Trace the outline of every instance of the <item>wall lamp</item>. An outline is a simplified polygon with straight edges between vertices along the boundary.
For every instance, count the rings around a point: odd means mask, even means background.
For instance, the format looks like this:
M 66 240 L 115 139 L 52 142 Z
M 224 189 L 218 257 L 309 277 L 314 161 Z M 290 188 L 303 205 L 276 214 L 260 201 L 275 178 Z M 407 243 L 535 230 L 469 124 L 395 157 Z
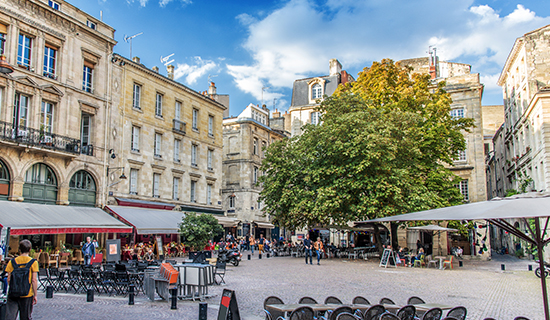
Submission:
M 5 56 L 4 55 L 0 55 L 0 73 L 5 74 L 13 73 L 14 69 L 7 61 Z
M 109 176 L 109 172 L 111 171 L 122 170 L 122 174 L 119 177 L 119 179 L 127 179 L 127 178 L 124 173 L 124 169 L 126 168 L 122 167 L 115 167 L 109 168 L 108 166 L 107 171 L 107 176 Z

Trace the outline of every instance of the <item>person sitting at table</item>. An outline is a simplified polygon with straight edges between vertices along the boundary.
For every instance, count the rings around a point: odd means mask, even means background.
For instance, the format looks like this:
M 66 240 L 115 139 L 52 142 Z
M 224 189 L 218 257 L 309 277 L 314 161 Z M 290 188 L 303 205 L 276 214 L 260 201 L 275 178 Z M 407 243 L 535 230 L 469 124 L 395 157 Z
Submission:
M 155 257 L 152 250 L 150 248 L 145 255 L 144 258 L 145 261 L 150 262 L 154 260 L 155 258 Z
M 420 248 L 418 252 L 417 256 L 413 256 L 409 265 L 409 266 L 413 266 L 416 260 L 421 260 L 424 255 L 425 255 L 424 250 L 423 248 Z
M 398 260 L 400 260 L 404 261 L 404 265 L 408 265 L 409 263 L 409 258 L 404 251 L 402 247 L 400 247 L 398 252 L 397 253 Z M 402 262 L 400 261 L 399 261 L 398 264 Z
M 138 254 L 138 250 L 136 247 L 133 251 L 133 253 L 131 257 L 131 260 L 139 260 Z

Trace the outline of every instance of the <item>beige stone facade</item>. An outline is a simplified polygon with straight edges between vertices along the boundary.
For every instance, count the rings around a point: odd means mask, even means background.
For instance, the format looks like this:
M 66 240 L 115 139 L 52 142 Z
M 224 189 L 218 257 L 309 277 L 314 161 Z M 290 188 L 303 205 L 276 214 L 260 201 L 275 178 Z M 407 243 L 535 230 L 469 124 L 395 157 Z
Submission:
M 115 54 L 110 61 L 113 69 L 112 83 L 113 97 L 113 111 L 109 120 L 108 141 L 110 154 L 115 156 L 108 159 L 109 174 L 108 179 L 108 204 L 116 203 L 115 199 L 154 201 L 179 206 L 184 210 L 203 212 L 222 213 L 220 191 L 222 184 L 222 119 L 225 106 L 173 80 L 173 67 L 168 66 L 168 77 L 159 74 L 157 68 L 148 69 L 136 58 L 132 61 Z M 123 172 L 126 179 L 119 178 Z
M 260 167 L 267 147 L 272 143 L 283 139 L 289 134 L 269 127 L 269 112 L 266 107 L 262 108 L 250 104 L 238 117 L 223 119 L 223 137 L 224 141 L 223 156 L 223 181 L 222 194 L 223 208 L 227 215 L 240 221 L 239 227 L 236 231 L 238 236 L 245 236 L 250 233 L 258 238 L 262 232 L 268 239 L 270 236 L 270 217 L 264 211 L 259 198 L 262 186 L 257 182 L 261 174 Z
M 105 122 L 110 110 L 108 79 L 112 51 L 115 44 L 113 28 L 76 8 L 65 1 L 57 0 L 58 8 L 50 7 L 47 0 L 5 0 L 0 5 L 0 23 L 1 51 L 16 71 L 8 75 L 0 74 L 0 199 L 66 205 L 103 206 L 102 193 L 105 173 Z

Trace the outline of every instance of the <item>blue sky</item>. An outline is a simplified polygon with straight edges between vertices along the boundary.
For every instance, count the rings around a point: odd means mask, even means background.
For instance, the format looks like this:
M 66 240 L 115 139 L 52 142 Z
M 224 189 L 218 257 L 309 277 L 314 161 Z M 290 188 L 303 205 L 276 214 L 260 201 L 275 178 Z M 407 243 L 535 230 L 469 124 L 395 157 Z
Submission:
M 435 45 L 441 60 L 472 64 L 472 72 L 479 72 L 485 87 L 483 104 L 502 104 L 502 91 L 496 84 L 499 74 L 516 38 L 532 30 L 550 24 L 550 7 L 546 1 L 472 0 L 271 0 L 251 1 L 231 0 L 68 0 L 71 4 L 98 18 L 103 10 L 103 21 L 116 29 L 115 38 L 119 43 L 114 51 L 129 58 L 129 47 L 123 37 L 144 32 L 133 40 L 132 56 L 140 56 L 142 63 L 149 67 L 159 66 L 162 73 L 167 74 L 159 58 L 174 53 L 175 76 L 178 81 L 198 91 L 208 90 L 208 76 L 216 83 L 219 94 L 230 94 L 230 115 L 237 115 L 250 103 L 261 104 L 263 91 L 263 101 L 271 109 L 287 110 L 290 105 L 293 81 L 300 78 L 328 74 L 328 60 L 336 57 L 348 72 L 354 76 L 374 61 L 389 58 L 396 60 L 426 56 L 429 45 Z

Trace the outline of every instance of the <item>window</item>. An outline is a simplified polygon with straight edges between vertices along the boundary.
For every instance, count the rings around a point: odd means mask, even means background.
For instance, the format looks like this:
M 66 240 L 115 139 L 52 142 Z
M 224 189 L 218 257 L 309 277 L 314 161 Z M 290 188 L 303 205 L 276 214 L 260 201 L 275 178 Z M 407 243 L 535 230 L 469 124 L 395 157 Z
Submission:
M 211 195 L 212 191 L 212 186 L 213 185 L 209 184 L 207 186 L 207 205 L 211 205 L 212 203 Z
M 197 158 L 198 146 L 194 144 L 192 144 L 191 153 L 191 164 L 192 166 L 197 167 Z
M 192 118 L 192 129 L 197 130 L 198 130 L 198 112 L 200 112 L 196 109 L 193 109 Z
M 213 154 L 213 150 L 212 149 L 208 149 L 207 154 L 207 170 L 213 170 L 212 159 Z
M 17 61 L 18 65 L 22 66 L 29 70 L 30 70 L 31 64 L 32 42 L 32 38 L 23 34 L 19 34 L 18 50 Z
M 174 161 L 179 163 L 180 161 L 180 150 L 181 140 L 177 139 L 176 139 L 174 141 L 174 157 L 173 159 Z
M 59 10 L 60 5 L 56 1 L 48 0 L 48 5 L 54 9 L 55 10 Z
M 234 209 L 235 207 L 235 202 L 236 198 L 235 200 L 236 197 L 233 195 L 229 197 L 229 207 L 230 209 Z
M 173 179 L 173 194 L 172 196 L 173 200 L 179 200 L 179 183 L 180 179 L 175 177 Z
M 130 188 L 129 193 L 135 195 L 139 194 L 138 193 L 137 191 L 138 175 L 138 170 L 136 169 L 130 169 Z
M 95 25 L 97 24 L 89 20 L 87 20 L 87 26 L 94 30 L 96 30 L 97 26 Z
M 256 138 L 254 138 L 253 143 L 253 153 L 254 155 L 258 155 L 258 139 Z
M 83 71 L 83 83 L 82 90 L 87 91 L 85 92 L 93 93 L 93 64 L 90 63 L 86 61 L 84 62 Z
M 17 126 L 21 126 L 25 127 L 27 126 L 28 116 L 28 107 L 29 97 L 23 95 L 19 93 L 16 93 L 15 100 L 14 112 L 13 117 L 13 124 Z
M 159 117 L 162 117 L 162 111 L 163 95 L 159 93 L 157 93 L 156 96 L 156 100 L 155 115 Z
M 132 128 L 132 132 L 131 151 L 140 152 L 139 144 L 140 134 L 140 127 L 134 126 Z
M 87 153 L 90 148 L 87 146 L 91 145 L 91 133 L 90 135 L 91 127 L 91 118 L 90 114 L 82 113 L 81 118 L 81 149 L 83 153 Z
M 311 95 L 312 99 L 320 99 L 322 96 L 322 86 L 318 83 L 317 83 L 313 85 L 311 91 L 312 89 Z
M 158 158 L 162 158 L 161 153 L 162 136 L 163 135 L 159 133 L 155 133 L 154 148 L 154 156 Z
M 261 201 L 259 197 L 257 200 L 257 206 L 258 210 L 261 210 Z
M 267 143 L 264 141 L 262 141 L 262 147 L 261 151 L 262 149 L 262 153 L 265 157 L 265 153 L 267 149 Z
M 450 111 L 450 113 L 451 117 L 456 118 L 464 118 L 464 108 L 455 108 Z
M 257 183 L 258 181 L 258 171 L 259 173 L 258 167 L 254 167 L 253 172 L 253 183 Z
M 52 79 L 56 79 L 55 72 L 56 74 L 56 67 L 57 49 L 54 48 L 46 44 L 44 54 L 44 58 L 43 75 Z
M 1 55 L 5 54 L 4 49 L 5 51 L 5 44 L 6 40 L 7 28 L 5 25 L 1 24 L 0 25 L 0 55 Z
M 213 116 L 209 116 L 208 123 L 208 135 L 212 137 L 214 136 L 213 129 L 214 131 L 214 118 Z
M 311 122 L 309 122 L 313 125 L 318 125 L 320 121 L 320 112 L 313 112 L 310 114 Z
M 160 182 L 160 174 L 154 173 L 153 176 L 153 192 L 152 196 L 156 198 L 160 198 L 159 188 Z
M 141 85 L 134 83 L 133 90 L 133 105 L 132 103 L 133 108 L 137 109 L 141 109 L 140 103 L 141 93 Z
M 460 182 L 460 183 L 456 185 L 455 185 L 460 191 L 463 196 L 465 201 L 469 201 L 469 195 L 468 184 L 468 180 L 466 179 L 461 181 Z
M 457 156 L 457 160 L 455 161 L 466 161 L 467 159 L 466 155 L 466 151 L 465 150 L 462 150 L 458 151 Z
M 40 125 L 40 132 L 43 133 L 52 133 L 53 129 L 52 127 L 53 125 L 53 120 L 54 106 L 52 103 L 43 101 L 42 104 L 41 110 Z
M 181 109 L 182 103 L 178 101 L 176 101 L 175 104 L 175 119 L 177 120 L 181 120 Z
M 191 182 L 190 189 L 190 201 L 192 202 L 196 202 L 196 181 L 192 180 Z

